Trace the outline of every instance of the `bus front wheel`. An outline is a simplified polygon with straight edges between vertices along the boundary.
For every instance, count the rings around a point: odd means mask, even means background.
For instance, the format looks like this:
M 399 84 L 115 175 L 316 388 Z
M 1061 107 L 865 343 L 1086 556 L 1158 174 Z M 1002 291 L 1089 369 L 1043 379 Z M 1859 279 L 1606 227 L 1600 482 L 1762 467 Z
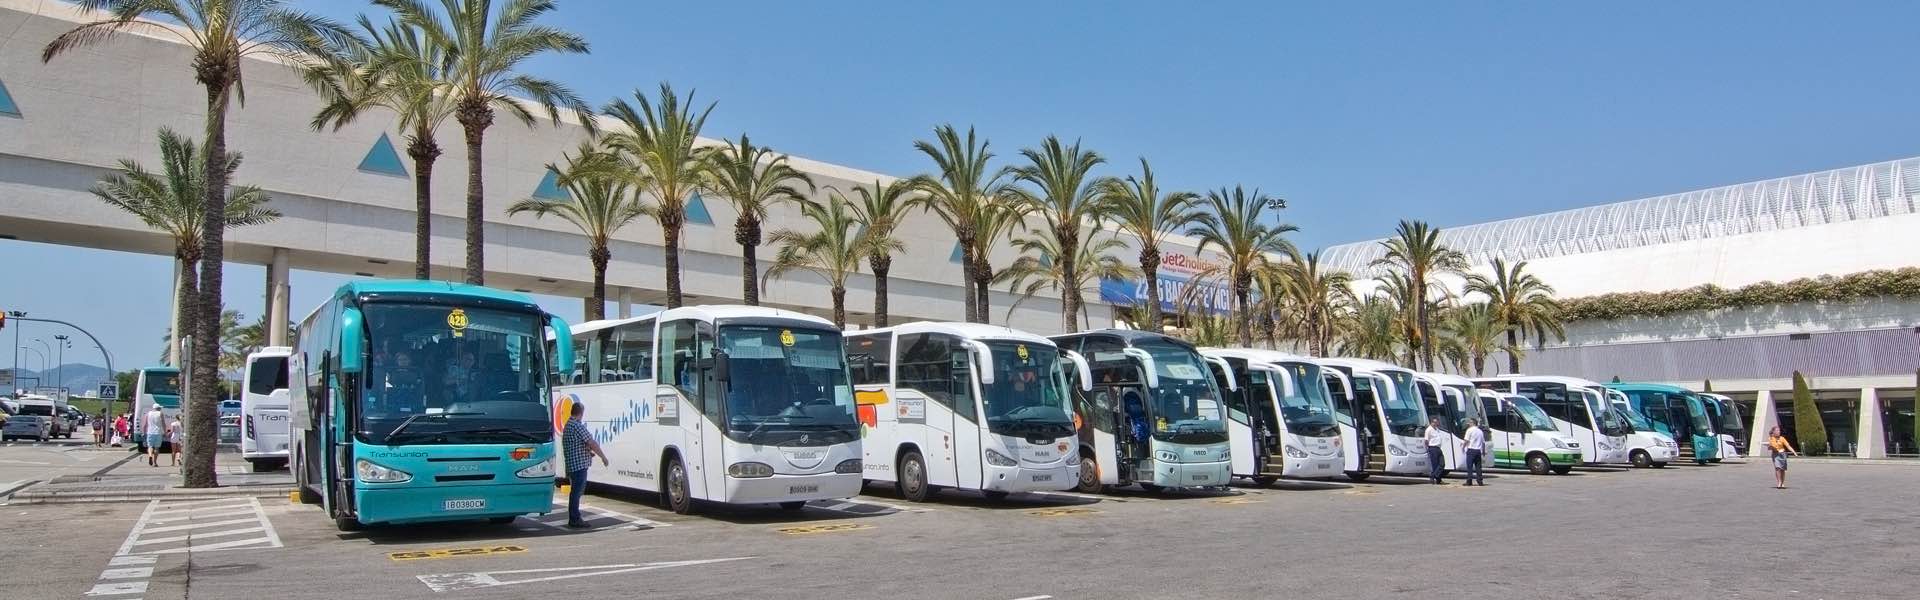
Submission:
M 1552 470 L 1555 475 L 1568 475 L 1574 467 L 1570 465 L 1564 465 L 1562 466 L 1555 466 Z
M 1634 450 L 1630 456 L 1631 463 L 1636 467 L 1643 468 L 1648 468 L 1652 466 L 1652 462 L 1649 454 L 1642 450 Z
M 1097 464 L 1093 458 L 1083 454 L 1080 458 L 1080 462 L 1076 490 L 1083 493 L 1099 494 L 1105 491 L 1105 486 L 1101 483 Z
M 1363 471 L 1350 471 L 1344 474 L 1352 481 L 1357 482 L 1365 482 L 1371 474 Z
M 806 506 L 806 502 L 802 501 L 779 502 L 779 508 L 786 511 L 800 511 Z
M 354 516 L 341 515 L 334 517 L 335 527 L 342 532 L 353 532 L 363 530 L 363 524 L 357 520 Z
M 669 460 L 665 471 L 665 485 L 663 489 L 664 502 L 673 513 L 684 515 L 691 514 L 693 510 L 693 502 L 690 496 L 689 483 L 684 465 L 677 457 Z
M 1545 475 L 1554 470 L 1552 465 L 1548 458 L 1542 454 L 1534 454 L 1527 457 L 1526 461 L 1528 470 L 1531 474 L 1538 475 Z
M 1148 492 L 1157 494 L 1163 492 L 1166 488 L 1157 484 L 1145 483 L 1138 483 L 1139 487 Z
M 931 492 L 931 488 L 928 484 L 926 467 L 922 455 L 917 451 L 908 451 L 902 456 L 896 476 L 896 490 L 906 500 L 913 502 L 923 502 L 927 500 Z

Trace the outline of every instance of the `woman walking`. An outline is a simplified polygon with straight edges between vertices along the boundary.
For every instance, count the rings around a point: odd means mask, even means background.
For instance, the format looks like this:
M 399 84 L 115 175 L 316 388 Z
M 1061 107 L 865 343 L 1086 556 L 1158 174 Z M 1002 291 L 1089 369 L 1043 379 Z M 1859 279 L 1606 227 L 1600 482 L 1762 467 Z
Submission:
M 1780 427 L 1775 426 L 1770 431 L 1768 444 L 1770 448 L 1776 482 L 1776 489 L 1786 489 L 1785 483 L 1787 467 L 1787 455 L 1791 453 L 1797 456 L 1799 454 L 1782 434 Z
M 179 416 L 175 415 L 167 427 L 167 432 L 168 440 L 171 445 L 171 466 L 178 466 L 183 449 L 184 432 L 184 428 Z

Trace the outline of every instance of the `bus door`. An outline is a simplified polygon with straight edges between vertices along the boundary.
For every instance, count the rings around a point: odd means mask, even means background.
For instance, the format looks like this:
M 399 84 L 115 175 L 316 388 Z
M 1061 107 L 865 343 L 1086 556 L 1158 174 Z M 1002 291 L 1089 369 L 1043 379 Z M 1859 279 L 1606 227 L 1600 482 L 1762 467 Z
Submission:
M 953 400 L 953 418 L 951 429 L 954 442 L 953 457 L 966 456 L 972 468 L 958 468 L 955 464 L 956 486 L 968 489 L 978 489 L 984 486 L 984 461 L 981 435 L 985 432 L 985 414 L 980 401 L 986 385 L 994 383 L 996 376 L 991 350 L 982 342 L 964 339 L 965 343 L 955 346 L 952 357 L 953 371 L 956 391 L 967 390 L 963 397 L 957 393 Z
M 1102 472 L 1102 482 L 1113 483 L 1120 473 L 1125 471 L 1131 479 L 1133 466 L 1150 455 L 1148 450 L 1147 395 L 1140 366 L 1116 344 L 1106 347 L 1105 340 L 1087 339 L 1083 351 L 1094 378 L 1090 395 L 1096 430 L 1111 433 L 1110 441 L 1097 439 L 1094 447 L 1104 467 L 1111 461 L 1115 469 L 1112 474 Z M 1098 444 L 1106 441 L 1106 448 Z
M 1384 465 L 1386 457 L 1385 442 L 1386 438 L 1385 417 L 1379 396 L 1382 387 L 1391 385 L 1390 380 L 1384 377 L 1357 371 L 1352 379 L 1354 387 L 1354 415 L 1359 430 L 1363 432 L 1364 451 L 1371 456 L 1378 456 Z
M 1261 455 L 1269 457 L 1280 454 L 1283 447 L 1283 432 L 1285 427 L 1280 407 L 1282 399 L 1305 393 L 1297 387 L 1304 384 L 1296 381 L 1286 367 L 1277 365 L 1260 365 L 1249 369 L 1249 391 L 1245 391 L 1250 399 L 1251 417 L 1254 423 L 1255 444 Z
M 712 324 L 692 319 L 681 319 L 660 324 L 657 339 L 660 350 L 657 354 L 659 364 L 658 381 L 655 389 L 656 421 L 668 431 L 679 431 L 679 436 L 668 436 L 667 443 L 678 443 L 688 481 L 688 493 L 691 498 L 711 499 L 710 490 L 723 490 L 724 465 L 717 422 L 708 422 L 719 415 L 718 387 L 713 380 L 713 331 Z M 663 470 L 657 474 L 656 485 L 659 490 L 666 490 L 668 474 Z M 723 486 L 709 488 L 710 484 Z
M 1353 383 L 1343 372 L 1335 368 L 1325 368 L 1322 372 L 1330 394 L 1330 400 L 1334 408 L 1335 418 L 1341 437 L 1345 471 L 1350 473 L 1365 471 L 1369 464 L 1366 430 L 1360 423 L 1357 413 Z
M 1414 381 L 1415 388 L 1429 417 L 1440 417 L 1442 430 L 1449 432 L 1449 438 L 1464 437 L 1463 422 L 1457 422 L 1456 417 L 1461 413 L 1453 407 L 1438 385 L 1422 377 L 1416 377 Z M 1442 446 L 1443 458 L 1442 468 L 1446 469 L 1453 465 L 1463 465 L 1463 447 L 1450 441 Z M 1422 424 L 1423 432 L 1427 424 Z
M 1230 361 L 1207 356 L 1205 362 L 1224 399 L 1228 418 L 1226 423 L 1231 453 L 1231 472 L 1238 474 L 1256 474 L 1254 457 L 1260 446 L 1257 437 L 1260 427 L 1253 415 L 1250 404 L 1269 401 L 1255 397 L 1252 392 L 1255 388 L 1248 379 L 1244 361 Z M 1243 367 L 1235 371 L 1233 362 L 1239 362 Z

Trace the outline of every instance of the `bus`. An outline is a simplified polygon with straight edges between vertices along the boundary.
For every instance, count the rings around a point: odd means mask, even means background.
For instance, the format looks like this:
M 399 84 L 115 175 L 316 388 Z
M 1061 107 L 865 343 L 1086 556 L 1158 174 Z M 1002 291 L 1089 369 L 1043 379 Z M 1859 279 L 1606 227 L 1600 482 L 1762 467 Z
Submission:
M 134 404 L 130 427 L 133 439 L 129 442 L 144 453 L 146 415 L 156 403 L 162 408 L 163 416 L 162 423 L 169 423 L 180 413 L 182 405 L 181 371 L 178 367 L 155 366 L 139 369 L 135 381 Z M 162 435 L 162 445 L 159 451 L 164 453 L 171 452 L 171 441 Z
M 1474 388 L 1474 397 L 1481 408 L 1483 428 L 1487 434 L 1485 458 L 1487 466 L 1502 468 L 1524 468 L 1533 475 L 1566 474 L 1582 461 L 1579 445 L 1571 436 L 1561 431 L 1545 411 L 1524 396 Z
M 1428 416 L 1441 418 L 1443 430 L 1447 433 L 1448 442 L 1443 448 L 1443 475 L 1466 468 L 1465 435 L 1468 419 L 1476 419 L 1484 424 L 1486 420 L 1473 382 L 1461 376 L 1441 373 L 1418 373 L 1415 377 L 1415 385 Z
M 551 329 L 559 340 L 571 340 L 566 322 L 544 312 L 527 296 L 474 285 L 415 280 L 361 280 L 343 285 L 301 322 L 288 362 L 290 459 L 300 501 L 321 505 L 340 530 L 351 531 L 366 525 L 480 519 L 506 524 L 518 516 L 551 511 L 556 461 L 547 363 L 571 364 L 573 344 L 561 343 L 548 355 L 544 331 Z
M 1231 479 L 1231 456 L 1220 393 L 1200 353 L 1189 343 L 1166 335 L 1134 330 L 1108 329 L 1050 337 L 1063 350 L 1079 353 L 1089 363 L 1089 373 L 1077 386 L 1074 417 L 1079 426 L 1079 478 L 1076 490 L 1096 494 L 1115 486 L 1136 485 L 1149 492 L 1188 487 L 1225 487 Z
M 1088 365 L 1077 353 L 1062 352 L 1047 338 L 1004 327 L 966 323 L 920 322 L 847 334 L 847 356 L 862 435 L 861 449 L 866 481 L 890 484 L 904 499 L 920 503 L 941 488 L 977 491 L 994 500 L 1016 492 L 1063 491 L 1077 486 L 1080 461 L 1067 372 L 1087 373 Z
M 1744 457 L 1746 444 L 1746 425 L 1737 403 L 1727 396 L 1703 391 L 1699 396 L 1708 401 L 1705 406 L 1715 425 L 1715 429 L 1721 441 L 1719 452 L 1710 462 L 1719 462 L 1726 458 L 1739 459 Z
M 851 498 L 862 489 L 861 433 L 840 330 L 822 317 L 764 307 L 718 305 L 681 307 L 639 317 L 584 323 L 572 333 L 573 344 L 583 349 L 565 383 L 556 389 L 556 415 L 568 415 L 575 404 L 585 404 L 585 424 L 612 464 L 606 475 L 596 474 L 592 483 L 659 495 L 664 506 L 678 514 L 693 514 L 697 501 L 736 505 L 775 504 L 786 510 L 800 510 L 811 500 Z
M 1644 468 L 1662 468 L 1679 456 L 1679 446 L 1671 436 L 1656 429 L 1652 422 L 1633 408 L 1626 395 L 1618 390 L 1607 388 L 1605 392 L 1614 409 L 1627 420 L 1630 428 L 1627 438 L 1627 445 L 1629 449 L 1629 460 L 1634 466 Z
M 1672 437 L 1676 441 L 1687 440 L 1679 445 L 1677 459 L 1705 465 L 1719 456 L 1720 442 L 1718 433 L 1701 397 L 1687 389 L 1672 385 L 1649 383 L 1610 383 L 1605 386 L 1625 395 L 1632 409 L 1645 417 L 1654 430 Z
M 1413 371 L 1380 361 L 1356 358 L 1314 359 L 1331 373 L 1338 373 L 1328 384 L 1339 386 L 1332 389 L 1336 418 L 1341 427 L 1347 453 L 1346 476 L 1355 481 L 1363 481 L 1374 471 L 1396 475 L 1427 475 L 1429 467 L 1423 430 L 1427 425 L 1427 415 L 1415 387 L 1415 375 Z
M 1613 410 L 1604 395 L 1605 388 L 1597 383 L 1573 377 L 1549 376 L 1508 375 L 1473 380 L 1478 387 L 1498 392 L 1525 396 L 1549 415 L 1561 431 L 1572 437 L 1578 444 L 1583 464 L 1624 464 L 1630 462 L 1626 437 L 1630 428 L 1624 418 Z
M 242 458 L 248 462 L 252 471 L 261 472 L 284 467 L 288 458 L 288 359 L 294 350 L 290 347 L 274 346 L 264 348 L 248 355 L 242 377 L 245 387 L 241 390 L 239 446 Z
M 1276 351 L 1249 349 L 1210 349 L 1202 349 L 1202 355 L 1216 362 L 1213 374 L 1225 393 L 1233 474 L 1267 486 L 1281 477 L 1325 479 L 1343 471 L 1343 445 L 1322 368 L 1308 359 Z

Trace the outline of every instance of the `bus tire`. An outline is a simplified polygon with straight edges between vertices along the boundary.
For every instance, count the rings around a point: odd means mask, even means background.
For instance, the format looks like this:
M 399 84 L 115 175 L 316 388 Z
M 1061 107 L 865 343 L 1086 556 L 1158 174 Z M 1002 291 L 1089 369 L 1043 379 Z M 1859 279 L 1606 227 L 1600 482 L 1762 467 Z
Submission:
M 1079 473 L 1075 489 L 1080 492 L 1093 494 L 1104 493 L 1106 488 L 1100 481 L 1098 466 L 1094 459 L 1083 452 L 1080 457 Z
M 788 502 L 779 502 L 779 508 L 785 511 L 801 511 L 806 505 L 806 501 L 788 501 Z
M 1527 468 L 1530 473 L 1536 475 L 1545 475 L 1555 470 L 1547 456 L 1539 453 L 1535 453 L 1527 455 L 1526 462 Z
M 1724 460 L 1721 458 L 1713 458 L 1708 460 L 1711 463 L 1720 463 Z
M 351 516 L 334 516 L 334 522 L 337 530 L 343 532 L 352 532 L 359 531 L 364 528 L 363 524 L 356 519 L 358 518 Z
M 1166 490 L 1166 487 L 1160 485 L 1141 482 L 1143 483 L 1138 483 L 1139 487 L 1148 492 L 1157 494 Z
M 1371 474 L 1363 471 L 1350 471 L 1345 473 L 1349 480 L 1356 482 L 1365 482 Z
M 983 495 L 986 499 L 994 501 L 1005 501 L 1010 495 L 1010 493 L 1005 491 L 991 490 L 982 490 Z
M 1648 468 L 1652 466 L 1652 461 L 1649 454 L 1643 450 L 1635 450 L 1630 453 L 1630 461 L 1635 467 L 1644 468 Z
M 906 500 L 913 502 L 925 502 L 931 494 L 931 488 L 927 480 L 927 472 L 923 456 L 917 450 L 908 450 L 902 455 L 896 475 L 896 491 Z
M 1267 487 L 1273 485 L 1280 478 L 1273 476 L 1260 475 L 1252 477 L 1252 480 L 1258 485 L 1262 487 Z
M 1555 475 L 1568 475 L 1574 467 L 1570 465 L 1564 465 L 1562 466 L 1555 466 L 1552 470 Z
M 687 515 L 693 513 L 693 501 L 690 496 L 688 477 L 683 463 L 677 456 L 669 458 L 666 466 L 662 471 L 664 475 L 662 490 L 662 499 L 667 508 L 676 514 Z
M 499 525 L 512 524 L 518 516 L 510 515 L 508 516 L 503 516 L 489 517 L 488 522 L 492 524 Z
M 1652 467 L 1657 469 L 1666 467 L 1668 463 L 1666 462 L 1652 462 Z

